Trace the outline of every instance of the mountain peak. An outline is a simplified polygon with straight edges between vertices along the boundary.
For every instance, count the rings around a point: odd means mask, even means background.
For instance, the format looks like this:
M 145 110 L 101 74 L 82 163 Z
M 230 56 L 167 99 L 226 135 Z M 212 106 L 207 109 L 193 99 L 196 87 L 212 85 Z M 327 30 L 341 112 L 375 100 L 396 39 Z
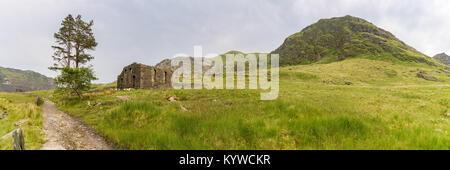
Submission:
M 319 22 L 322 21 L 327 21 L 340 20 L 347 21 L 358 22 L 362 22 L 371 23 L 369 22 L 364 19 L 357 17 L 349 15 L 345 15 L 347 16 L 339 17 L 334 17 L 326 19 L 320 19 Z
M 448 56 L 445 52 L 441 52 L 443 53 L 436 54 L 434 57 L 444 56 Z
M 305 28 L 300 32 L 294 34 L 288 37 L 280 47 L 272 52 L 280 54 L 280 65 L 286 65 L 307 64 L 316 62 L 325 63 L 356 57 L 399 62 L 416 62 L 425 63 L 436 66 L 436 62 L 398 39 L 391 33 L 361 18 L 348 15 L 343 17 L 337 17 L 326 19 L 321 19 L 317 22 Z
M 445 53 L 442 53 L 435 55 L 433 58 L 440 62 L 441 62 L 449 66 L 450 66 L 450 56 L 449 56 Z

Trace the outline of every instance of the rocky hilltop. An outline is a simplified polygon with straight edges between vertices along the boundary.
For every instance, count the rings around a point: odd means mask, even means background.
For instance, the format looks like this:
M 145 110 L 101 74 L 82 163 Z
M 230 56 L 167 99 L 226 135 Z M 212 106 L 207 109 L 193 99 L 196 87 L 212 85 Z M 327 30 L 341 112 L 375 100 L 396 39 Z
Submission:
M 450 56 L 446 55 L 448 54 L 442 53 L 440 54 L 438 54 L 433 57 L 434 59 L 438 60 L 438 61 L 443 63 L 449 66 L 450 66 Z
M 188 58 L 191 62 L 192 67 L 196 64 L 201 65 L 203 70 L 208 70 L 213 66 L 213 62 L 212 61 L 207 59 L 207 58 L 202 57 L 201 59 L 197 58 L 195 61 L 194 57 L 179 57 L 176 59 Z M 163 69 L 168 69 L 174 71 L 182 66 L 181 65 L 181 64 L 177 66 L 174 66 L 171 64 L 172 60 L 170 59 L 164 59 L 159 63 L 155 65 L 155 67 Z M 203 62 L 205 63 L 202 63 Z
M 53 83 L 53 79 L 32 71 L 25 71 L 16 69 L 0 67 L 0 91 L 7 92 L 20 92 L 51 89 L 55 88 Z
M 440 65 L 438 63 L 400 40 L 388 31 L 384 30 L 365 20 L 360 18 L 348 16 L 326 19 L 322 19 L 315 23 L 305 28 L 300 32 L 289 36 L 280 47 L 273 51 L 272 53 L 280 54 L 280 65 L 290 65 L 316 63 L 327 63 L 356 57 L 397 62 L 400 61 L 426 63 L 432 65 Z

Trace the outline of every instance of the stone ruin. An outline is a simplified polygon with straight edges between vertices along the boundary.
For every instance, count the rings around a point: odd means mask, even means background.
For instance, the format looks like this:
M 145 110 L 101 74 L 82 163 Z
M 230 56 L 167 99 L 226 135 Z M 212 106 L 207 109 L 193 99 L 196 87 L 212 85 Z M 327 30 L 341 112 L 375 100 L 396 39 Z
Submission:
M 126 66 L 118 77 L 117 84 L 117 89 L 127 89 L 131 88 L 136 89 L 163 89 L 172 88 L 171 83 L 172 71 L 169 69 L 159 68 L 138 63 L 133 63 L 133 64 Z

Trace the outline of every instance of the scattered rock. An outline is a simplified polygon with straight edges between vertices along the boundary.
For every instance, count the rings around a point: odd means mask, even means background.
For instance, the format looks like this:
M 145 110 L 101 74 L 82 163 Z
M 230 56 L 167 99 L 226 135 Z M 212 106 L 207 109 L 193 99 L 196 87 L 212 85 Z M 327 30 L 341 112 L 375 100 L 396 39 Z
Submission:
M 232 106 L 232 103 L 225 103 L 225 106 Z
M 442 81 L 437 78 L 432 76 L 426 75 L 428 74 L 424 71 L 421 71 L 417 73 L 417 77 L 420 78 L 430 81 L 437 81 L 435 82 Z
M 116 98 L 120 101 L 130 101 L 131 99 L 131 97 L 127 96 L 116 96 Z
M 100 102 L 95 105 L 96 106 L 101 106 L 103 104 Z
M 90 101 L 87 101 L 87 105 L 90 106 L 92 106 Z
M 448 113 L 444 114 L 448 117 L 450 117 L 450 113 Z
M 2 113 L 1 115 L 0 113 L 0 119 L 4 118 L 3 117 Z
M 170 102 L 174 102 L 177 101 L 177 98 L 174 96 L 172 96 L 166 99 Z
M 184 111 L 188 111 L 186 108 L 181 105 L 180 106 L 181 110 Z
M 345 81 L 345 85 L 352 85 L 354 83 L 350 82 Z
M 19 121 L 14 123 L 15 126 L 20 126 L 29 121 L 29 119 L 23 119 L 25 120 L 21 120 Z
M 440 129 L 436 129 L 433 131 L 438 132 L 442 132 L 442 130 Z
M 218 101 L 215 99 L 210 100 L 213 102 L 214 102 Z

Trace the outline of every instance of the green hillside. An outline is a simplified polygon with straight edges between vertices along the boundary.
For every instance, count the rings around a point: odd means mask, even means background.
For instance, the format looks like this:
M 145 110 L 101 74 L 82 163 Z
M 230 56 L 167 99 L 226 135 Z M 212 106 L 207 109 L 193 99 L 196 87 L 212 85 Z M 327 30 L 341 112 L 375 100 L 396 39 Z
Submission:
M 6 92 L 29 91 L 44 90 L 49 89 L 53 89 L 54 87 L 53 83 L 53 79 L 32 71 L 25 71 L 16 69 L 6 68 L 0 67 L 0 91 Z
M 62 109 L 91 125 L 99 132 L 122 149 L 450 149 L 450 138 L 448 134 L 450 123 L 448 115 L 450 111 L 450 74 L 435 67 L 409 66 L 382 61 L 356 58 L 325 64 L 300 65 L 280 68 L 280 93 L 278 99 L 271 101 L 260 101 L 260 90 L 138 90 L 122 91 L 107 89 L 88 94 L 81 100 L 76 99 L 68 100 L 49 91 L 34 92 L 52 100 Z M 442 81 L 430 81 L 416 76 L 421 71 Z M 171 96 L 176 96 L 177 101 L 171 102 L 166 99 Z
M 412 63 L 425 63 L 431 65 L 442 65 L 414 49 L 398 39 L 391 33 L 378 27 L 371 23 L 363 19 L 349 16 L 341 17 L 327 19 L 321 19 L 316 23 L 305 28 L 300 32 L 289 36 L 280 47 L 272 52 L 280 55 L 280 65 L 291 65 L 315 63 L 327 63 L 357 57 L 388 61 L 399 63 L 403 62 Z

